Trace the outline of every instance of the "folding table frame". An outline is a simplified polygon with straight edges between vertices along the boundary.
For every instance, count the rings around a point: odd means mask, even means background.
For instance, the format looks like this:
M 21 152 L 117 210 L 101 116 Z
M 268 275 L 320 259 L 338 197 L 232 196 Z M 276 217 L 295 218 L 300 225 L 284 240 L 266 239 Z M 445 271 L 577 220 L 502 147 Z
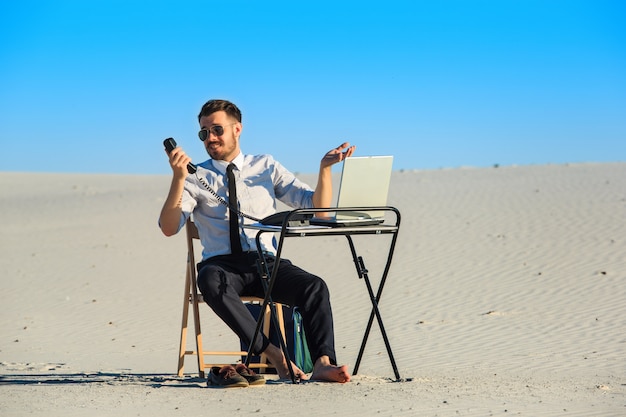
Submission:
M 259 269 L 266 292 L 263 302 L 263 308 L 270 305 L 272 320 L 275 320 L 276 316 L 271 295 L 285 239 L 289 237 L 326 236 L 346 236 L 359 279 L 364 280 L 372 304 L 372 308 L 353 371 L 353 375 L 357 374 L 374 319 L 376 318 L 383 338 L 396 380 L 401 380 L 379 309 L 380 300 L 387 278 L 391 264 L 399 230 L 401 217 L 399 212 L 396 208 L 388 206 L 380 207 L 358 207 L 314 209 L 297 209 L 290 212 L 284 220 L 281 226 L 245 225 L 246 228 L 259 230 L 256 236 L 256 243 L 259 255 Z M 395 223 L 385 223 L 373 226 L 333 227 L 305 226 L 290 226 L 290 220 L 299 214 L 313 214 L 325 212 L 363 212 L 365 211 L 378 211 L 395 214 Z M 376 294 L 373 289 L 362 257 L 358 255 L 352 238 L 353 235 L 382 235 L 391 234 L 392 236 L 385 267 Z M 276 256 L 272 271 L 268 269 L 265 256 L 260 243 L 260 236 L 267 232 L 275 233 L 280 232 Z M 292 382 L 297 383 L 291 364 L 291 359 L 285 346 L 285 341 L 281 339 L 281 347 L 286 357 Z M 263 317 L 260 316 L 257 322 L 256 330 L 250 346 L 254 346 L 263 322 Z M 252 353 L 251 347 L 245 361 L 247 366 Z

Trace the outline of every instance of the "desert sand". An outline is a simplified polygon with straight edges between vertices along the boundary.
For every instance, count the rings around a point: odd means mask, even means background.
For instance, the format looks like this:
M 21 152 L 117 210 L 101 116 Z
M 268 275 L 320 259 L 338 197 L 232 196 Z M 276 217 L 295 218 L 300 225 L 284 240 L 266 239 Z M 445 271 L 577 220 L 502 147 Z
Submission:
M 0 416 L 172 416 L 195 415 L 272 416 L 300 415 L 377 416 L 626 416 L 626 163 L 582 163 L 578 164 L 394 171 L 388 202 L 403 214 L 398 244 L 380 307 L 401 377 L 396 381 L 376 323 L 373 328 L 359 371 L 347 385 L 310 382 L 296 385 L 271 378 L 264 387 L 225 390 L 207 388 L 191 357 L 186 360 L 184 378 L 176 375 L 186 253 L 183 233 L 166 239 L 157 228 L 157 218 L 169 185 L 169 176 L 0 173 L 0 283 Z M 284 256 L 326 279 L 332 294 L 338 361 L 353 367 L 371 306 L 362 280 L 357 279 L 344 238 L 320 237 L 288 240 Z M 384 235 L 355 239 L 376 286 L 388 240 Z M 205 346 L 237 347 L 238 340 L 203 305 Z M 302 179 L 314 185 L 316 175 L 301 175 Z

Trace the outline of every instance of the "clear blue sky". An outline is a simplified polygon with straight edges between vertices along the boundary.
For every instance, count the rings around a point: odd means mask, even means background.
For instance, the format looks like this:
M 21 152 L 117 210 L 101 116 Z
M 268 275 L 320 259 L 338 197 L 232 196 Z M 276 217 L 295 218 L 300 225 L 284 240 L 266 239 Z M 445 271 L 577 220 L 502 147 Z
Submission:
M 394 154 L 394 169 L 435 169 L 441 167 L 511 165 L 626 160 L 626 2 L 597 0 L 389 1 L 131 1 L 2 1 L 0 4 L 0 171 L 167 174 L 171 171 L 162 150 L 162 139 L 173 136 L 197 162 L 208 158 L 197 137 L 197 113 L 206 99 L 223 98 L 234 101 L 243 111 L 242 149 L 246 154 L 270 153 L 294 172 L 316 172 L 321 155 L 344 140 L 357 145 L 359 155 Z

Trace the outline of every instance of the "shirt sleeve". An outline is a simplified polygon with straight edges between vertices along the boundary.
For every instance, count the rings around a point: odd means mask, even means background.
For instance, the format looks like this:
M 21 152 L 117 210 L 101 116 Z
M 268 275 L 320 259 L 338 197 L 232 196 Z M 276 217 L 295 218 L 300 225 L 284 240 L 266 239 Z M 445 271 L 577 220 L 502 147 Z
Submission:
M 313 197 L 314 191 L 310 186 L 296 178 L 296 176 L 289 171 L 279 162 L 272 159 L 273 167 L 273 180 L 276 198 L 282 202 L 293 208 L 313 208 Z

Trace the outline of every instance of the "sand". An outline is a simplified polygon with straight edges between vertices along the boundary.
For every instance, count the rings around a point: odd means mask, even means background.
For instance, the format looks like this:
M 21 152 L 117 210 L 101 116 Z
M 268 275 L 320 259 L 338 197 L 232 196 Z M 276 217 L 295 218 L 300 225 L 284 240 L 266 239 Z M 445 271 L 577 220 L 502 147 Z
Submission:
M 396 382 L 378 327 L 375 323 L 358 374 L 345 385 L 311 382 L 295 385 L 272 379 L 263 387 L 227 390 L 206 388 L 191 357 L 186 362 L 184 378 L 175 376 L 184 282 L 185 236 L 163 237 L 155 223 L 169 185 L 169 176 L 0 173 L 1 244 L 0 363 L 0 416 L 129 416 L 224 415 L 457 416 L 517 415 L 534 416 L 626 416 L 626 163 L 589 163 L 585 164 L 442 169 L 393 172 L 389 203 L 403 213 L 398 245 L 380 306 L 402 381 Z M 295 263 L 325 278 L 330 287 L 335 319 L 338 360 L 352 370 L 371 306 L 362 280 L 357 279 L 344 238 L 320 237 L 288 240 L 284 254 Z M 355 239 L 376 286 L 379 279 L 388 240 L 385 235 Z M 212 346 L 237 347 L 238 340 L 203 306 L 203 330 Z M 305 181 L 315 184 L 315 175 L 301 175 Z

